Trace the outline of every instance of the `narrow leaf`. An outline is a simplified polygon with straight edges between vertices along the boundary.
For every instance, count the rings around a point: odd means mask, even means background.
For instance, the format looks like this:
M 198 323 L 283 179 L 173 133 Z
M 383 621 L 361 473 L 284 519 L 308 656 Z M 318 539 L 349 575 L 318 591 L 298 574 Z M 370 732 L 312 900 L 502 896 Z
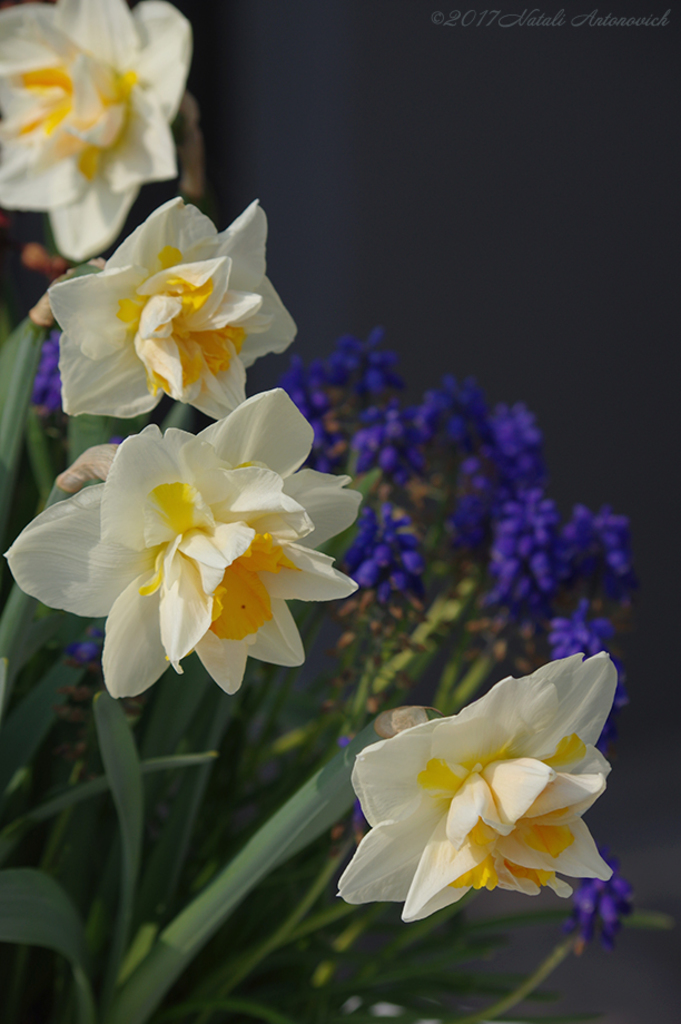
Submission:
M 143 795 L 141 771 L 133 736 L 120 703 L 102 691 L 94 698 L 94 713 L 101 755 L 117 813 L 121 838 L 122 863 L 119 911 L 110 953 L 104 1004 L 112 991 L 127 944 L 132 920 L 134 896 L 140 863 L 143 831 Z
M 83 925 L 75 908 L 66 894 L 56 881 L 39 871 L 29 868 L 0 871 L 0 942 L 34 945 L 50 949 L 66 957 L 72 965 L 77 993 L 80 1024 L 94 1024 L 95 1018 L 94 1004 L 86 970 L 86 949 Z
M 372 723 L 314 776 L 256 833 L 237 856 L 163 931 L 149 954 L 122 988 L 115 999 L 107 1024 L 145 1024 L 175 980 L 254 887 L 275 867 L 316 838 L 350 809 L 355 797 L 350 778 L 356 755 L 368 744 L 377 740 Z
M 86 669 L 80 667 L 74 667 L 59 661 L 13 710 L 4 723 L 0 737 L 0 794 L 5 791 L 16 771 L 29 762 L 56 720 L 55 707 L 63 703 L 65 698 L 60 691 L 64 687 L 78 685 Z
M 11 505 L 17 468 L 20 455 L 35 376 L 47 331 L 26 318 L 16 329 L 7 341 L 12 356 L 6 369 L 9 373 L 9 380 L 0 417 L 0 539 L 3 538 Z

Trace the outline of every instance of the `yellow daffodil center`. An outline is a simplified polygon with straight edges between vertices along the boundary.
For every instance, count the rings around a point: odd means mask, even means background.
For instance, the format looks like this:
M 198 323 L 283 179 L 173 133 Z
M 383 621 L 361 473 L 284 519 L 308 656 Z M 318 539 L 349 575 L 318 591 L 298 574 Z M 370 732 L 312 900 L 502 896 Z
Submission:
M 534 882 L 540 888 L 546 885 L 555 878 L 555 872 L 538 869 L 528 868 L 516 864 L 504 859 L 504 865 L 512 875 L 518 878 L 524 878 Z
M 572 766 L 583 759 L 586 754 L 586 746 L 576 733 L 573 733 L 560 740 L 553 755 L 547 758 L 544 758 L 544 762 L 555 770 L 560 771 Z
M 137 82 L 137 75 L 133 70 L 121 74 L 113 73 L 95 84 L 101 104 L 100 112 L 94 124 L 103 117 L 109 119 L 103 140 L 96 143 L 81 142 L 78 159 L 78 169 L 90 182 L 97 174 L 101 152 L 116 144 L 123 132 L 128 118 L 128 109 L 131 91 Z M 73 82 L 67 70 L 62 66 L 32 70 L 21 75 L 22 86 L 39 101 L 39 112 L 22 126 L 20 134 L 25 135 L 39 128 L 49 137 L 73 109 Z M 79 147 L 76 134 L 69 139 L 70 153 L 78 153 Z M 111 116 L 109 112 L 112 107 L 124 108 Z M 81 129 L 89 126 L 78 124 Z
M 162 521 L 176 534 L 183 534 L 196 527 L 204 525 L 205 520 L 197 515 L 197 499 L 201 499 L 196 488 L 189 484 L 180 482 L 159 485 L 150 492 L 149 499 L 157 511 Z
M 482 862 L 472 869 L 466 872 L 449 884 L 453 888 L 471 887 L 475 889 L 485 888 L 492 890 L 497 886 L 499 881 L 492 856 L 488 855 Z
M 247 334 L 243 327 L 232 325 L 215 328 L 207 326 L 197 329 L 194 319 L 213 293 L 213 282 L 211 277 L 198 285 L 177 275 L 166 280 L 164 294 L 181 299 L 181 309 L 173 315 L 172 338 L 177 347 L 182 371 L 182 384 L 185 389 L 195 383 L 206 370 L 213 376 L 229 369 L 233 353 L 239 354 Z M 144 308 L 149 296 L 136 296 L 119 299 L 117 316 L 128 328 L 131 333 L 137 333 Z M 151 365 L 145 360 L 149 391 L 154 394 L 161 390 L 172 394 L 171 384 L 155 366 Z M 158 269 L 165 270 L 182 263 L 183 253 L 174 246 L 167 245 L 157 254 Z
M 272 536 L 267 534 L 257 534 L 246 552 L 227 567 L 222 582 L 215 590 L 213 604 L 213 621 L 210 628 L 220 639 L 241 640 L 258 630 L 264 623 L 272 618 L 271 604 L 269 594 L 259 575 L 263 572 L 279 573 L 282 568 L 298 569 L 284 554 L 282 548 L 274 544 Z
M 445 760 L 433 758 L 429 760 L 425 769 L 418 774 L 417 779 L 419 785 L 428 790 L 433 796 L 452 797 L 458 790 L 469 773 L 459 765 L 452 767 Z
M 34 70 L 24 73 L 21 77 L 22 85 L 43 103 L 41 112 L 22 127 L 20 134 L 27 134 L 40 126 L 46 135 L 50 135 L 69 113 L 72 107 L 73 85 L 71 78 L 63 67 L 53 67 Z
M 523 838 L 526 845 L 542 853 L 547 852 L 551 857 L 556 858 L 566 849 L 574 843 L 574 836 L 568 827 L 564 825 L 543 825 L 536 824 L 525 826 L 522 830 Z

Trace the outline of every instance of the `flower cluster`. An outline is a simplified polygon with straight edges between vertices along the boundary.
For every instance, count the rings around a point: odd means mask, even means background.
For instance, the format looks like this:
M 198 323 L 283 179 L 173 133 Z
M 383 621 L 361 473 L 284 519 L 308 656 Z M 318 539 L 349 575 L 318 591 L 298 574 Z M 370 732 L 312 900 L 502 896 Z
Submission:
M 357 472 L 364 473 L 378 465 L 386 477 L 404 486 L 413 475 L 421 475 L 426 465 L 423 452 L 424 434 L 416 419 L 414 409 L 401 409 L 398 400 L 394 399 L 383 407 L 372 406 L 361 414 L 360 421 L 362 425 L 352 439 L 352 447 L 357 453 Z
M 575 892 L 573 898 L 574 905 L 572 914 L 565 924 L 565 930 L 569 932 L 578 931 L 579 939 L 582 944 L 590 942 L 597 932 L 602 946 L 607 950 L 613 950 L 615 937 L 620 929 L 622 918 L 632 913 L 632 901 L 633 893 L 631 885 L 619 872 L 619 860 L 608 853 L 607 849 L 603 848 L 599 852 L 612 871 L 610 879 L 586 878 Z
M 365 507 L 359 516 L 356 537 L 345 556 L 345 563 L 349 573 L 359 586 L 366 588 L 376 588 L 377 599 L 384 605 L 394 593 L 411 594 L 418 598 L 423 596 L 422 574 L 425 568 L 425 561 L 419 550 L 419 541 L 413 530 L 413 524 L 409 516 L 396 512 L 391 503 L 384 503 L 377 514 L 372 507 Z
M 562 552 L 567 582 L 574 585 L 584 578 L 597 579 L 610 599 L 616 601 L 628 601 L 638 586 L 632 562 L 631 544 L 629 520 L 626 516 L 614 514 L 608 506 L 603 506 L 598 513 L 592 513 L 585 505 L 577 504 L 570 519 L 561 530 Z
M 33 386 L 32 402 L 40 416 L 47 416 L 61 411 L 62 407 L 61 379 L 58 367 L 60 355 L 60 338 L 61 334 L 59 330 L 52 330 L 43 344 L 41 356 Z
M 280 378 L 279 384 L 288 394 L 313 427 L 314 439 L 308 465 L 322 472 L 329 472 L 340 467 L 356 428 L 356 409 L 352 409 L 353 402 L 362 404 L 370 399 L 374 400 L 404 386 L 403 379 L 393 370 L 399 358 L 396 353 L 380 348 L 384 335 L 383 328 L 375 328 L 364 342 L 354 336 L 346 335 L 340 337 L 333 352 L 326 360 L 314 359 L 307 368 L 299 356 L 292 356 L 290 366 Z M 369 431 L 381 414 L 379 410 L 373 407 L 366 422 Z M 365 457 L 363 461 L 368 469 L 373 463 L 371 457 Z M 367 432 L 365 449 L 368 453 L 371 443 Z

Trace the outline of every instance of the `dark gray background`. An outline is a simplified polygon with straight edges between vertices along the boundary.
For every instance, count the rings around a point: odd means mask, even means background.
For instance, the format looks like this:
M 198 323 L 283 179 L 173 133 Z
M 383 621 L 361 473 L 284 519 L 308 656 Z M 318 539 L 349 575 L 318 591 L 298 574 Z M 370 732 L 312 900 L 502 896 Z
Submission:
M 190 84 L 202 104 L 209 165 L 223 228 L 257 195 L 269 216 L 269 274 L 300 327 L 295 349 L 306 358 L 327 353 L 340 332 L 365 334 L 377 323 L 386 325 L 388 345 L 399 350 L 412 399 L 446 372 L 477 377 L 493 401 L 526 401 L 545 433 L 552 494 L 566 514 L 577 500 L 595 508 L 606 502 L 631 517 L 641 587 L 636 632 L 627 642 L 631 706 L 623 713 L 618 754 L 608 793 L 589 815 L 593 834 L 618 853 L 642 907 L 670 910 L 681 918 L 678 738 L 679 733 L 677 479 L 678 329 L 672 337 L 672 226 L 678 223 L 677 117 L 673 102 L 681 16 L 673 10 L 665 28 L 445 28 L 431 23 L 432 11 L 453 9 L 434 0 L 247 0 L 182 5 L 194 24 L 197 50 Z M 626 931 L 611 956 L 596 948 L 560 968 L 554 983 L 567 993 L 566 1010 L 606 1010 L 606 1024 L 675 1024 L 679 1019 L 679 934 Z M 529 969 L 556 938 L 552 931 L 533 938 L 522 932 L 517 950 L 492 966 Z M 626 15 L 664 14 L 665 0 L 616 0 L 599 12 Z M 287 357 L 272 357 L 250 371 L 250 392 L 275 384 Z M 513 898 L 484 894 L 475 913 L 495 914 Z M 566 16 L 593 10 L 597 1 L 567 0 Z M 502 0 L 494 7 L 519 14 L 526 6 Z M 548 3 L 539 9 L 555 15 L 561 4 Z

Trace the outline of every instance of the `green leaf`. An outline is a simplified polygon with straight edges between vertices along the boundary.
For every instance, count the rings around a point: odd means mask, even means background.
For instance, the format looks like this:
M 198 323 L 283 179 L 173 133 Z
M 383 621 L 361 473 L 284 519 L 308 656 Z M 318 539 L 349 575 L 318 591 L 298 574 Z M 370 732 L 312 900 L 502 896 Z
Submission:
M 141 856 L 143 832 L 143 795 L 141 771 L 135 743 L 121 704 L 103 691 L 95 696 L 93 707 L 101 755 L 117 813 L 121 838 L 122 863 L 119 910 L 109 956 L 109 963 L 103 1001 L 105 1006 L 110 997 L 128 941 L 133 913 L 134 897 Z
M 205 1002 L 198 1001 L 184 1003 L 167 1011 L 160 1015 L 159 1022 L 169 1021 L 184 1017 L 188 1013 L 204 1011 L 223 1010 L 238 1012 L 253 1020 L 266 1022 L 266 1024 L 298 1024 L 300 1022 L 262 1003 L 251 1000 L 239 998 L 224 998 Z
M 61 954 L 69 960 L 73 969 L 77 995 L 79 1024 L 95 1024 L 95 1009 L 86 969 L 87 958 L 83 925 L 74 906 L 58 883 L 40 871 L 26 868 L 0 871 L 0 941 L 44 947 Z
M 39 805 L 21 817 L 14 820 L 0 832 L 0 864 L 4 862 L 11 851 L 31 827 L 54 816 L 64 810 L 81 802 L 103 794 L 109 790 L 109 780 L 105 775 L 70 787 L 66 791 Z M 143 775 L 204 765 L 213 761 L 218 755 L 216 750 L 206 752 L 149 759 L 140 763 L 140 769 Z
M 655 930 L 667 930 L 675 928 L 675 919 L 670 915 L 662 912 L 640 909 L 633 912 L 630 916 L 626 916 L 621 919 L 624 926 L 632 928 Z
M 47 331 L 26 318 L 16 329 L 7 341 L 10 351 L 7 369 L 8 383 L 0 416 L 0 539 L 3 538 L 12 501 L 16 472 L 21 451 L 34 380 Z
M 0 795 L 4 792 L 18 769 L 29 762 L 56 720 L 55 707 L 65 702 L 64 695 L 59 691 L 64 687 L 78 685 L 85 671 L 82 667 L 74 667 L 59 661 L 13 710 L 6 720 L 0 733 Z
M 0 724 L 1 724 L 5 701 L 5 697 L 7 677 L 8 662 L 7 658 L 0 658 Z
M 137 922 L 140 924 L 151 919 L 158 919 L 166 910 L 174 894 L 190 844 L 195 824 L 213 765 L 206 765 L 203 769 L 182 781 L 180 789 L 173 801 L 171 812 L 163 827 L 160 837 L 147 861 L 141 884 Z M 219 746 L 232 711 L 232 702 L 225 698 L 225 694 L 211 683 L 202 707 L 203 721 L 199 721 L 199 728 L 194 738 L 197 743 L 212 747 Z M 199 669 L 206 674 L 197 657 L 193 668 L 195 679 Z M 178 706 L 186 706 L 182 700 Z M 174 723 L 171 715 L 169 724 Z
M 112 1006 L 107 1024 L 142 1024 L 147 1021 L 175 980 L 254 887 L 278 865 L 316 838 L 350 809 L 355 798 L 350 779 L 356 756 L 365 746 L 377 740 L 372 723 L 302 787 L 251 839 L 237 856 L 162 932 L 150 953 L 120 990 Z

